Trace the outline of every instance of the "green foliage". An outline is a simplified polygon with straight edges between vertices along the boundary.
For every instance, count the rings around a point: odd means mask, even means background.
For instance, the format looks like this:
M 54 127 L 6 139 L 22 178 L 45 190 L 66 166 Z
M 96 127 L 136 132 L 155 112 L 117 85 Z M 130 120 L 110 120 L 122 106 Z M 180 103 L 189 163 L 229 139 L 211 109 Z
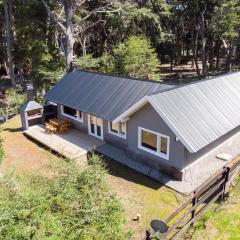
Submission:
M 214 24 L 215 29 L 218 37 L 223 40 L 228 41 L 226 42 L 232 43 L 233 41 L 237 41 L 239 36 L 240 20 L 240 16 L 239 1 L 237 0 L 221 0 L 221 5 L 217 8 L 216 9 L 216 15 L 215 17 L 216 21 Z
M 6 94 L 5 106 L 0 107 L 0 114 L 4 115 L 8 115 L 9 116 L 14 115 L 18 113 L 19 113 L 20 107 L 25 101 L 26 99 L 26 95 L 22 93 L 20 89 L 16 88 L 18 89 L 11 89 L 7 90 L 5 96 Z
M 90 54 L 86 54 L 88 55 L 80 57 L 77 60 L 77 62 L 80 68 L 87 70 L 98 70 L 100 68 L 101 58 L 92 58 L 94 57 Z
M 211 219 L 214 215 L 215 213 L 215 209 L 217 206 L 217 204 L 213 204 L 215 205 L 212 205 L 210 209 L 208 209 L 208 211 L 195 223 L 194 228 L 196 230 L 204 230 L 206 227 L 207 221 Z
M 132 36 L 125 42 L 118 45 L 116 49 L 114 49 L 113 56 L 113 65 L 112 63 L 113 68 L 112 70 L 115 74 L 128 76 L 141 78 L 148 79 L 159 79 L 158 68 L 160 63 L 154 48 L 152 48 L 150 43 L 148 39 L 142 36 Z
M 124 223 L 123 216 L 123 210 L 118 200 L 106 184 L 105 171 L 98 156 L 93 155 L 90 161 L 90 165 L 81 170 L 74 163 L 68 163 L 63 166 L 54 167 L 54 176 L 48 176 L 30 175 L 23 177 L 6 179 L 1 183 L 0 194 L 0 209 L 1 213 L 0 218 L 0 239 L 9 239 L 13 240 L 26 239 L 37 239 L 76 240 L 80 239 L 87 240 L 97 240 L 114 239 L 119 240 L 127 238 L 122 229 Z
M 78 62 L 81 68 L 96 71 L 100 71 L 147 78 L 158 78 L 157 69 L 155 62 L 155 51 L 163 63 L 179 64 L 186 55 L 189 60 L 204 58 L 209 62 L 211 71 L 215 69 L 220 70 L 222 63 L 239 65 L 239 39 L 240 17 L 239 0 L 202 0 L 172 1 L 160 0 L 142 1 L 132 0 L 114 1 L 105 0 L 101 1 L 86 1 L 79 5 L 72 1 L 66 1 L 74 5 L 73 27 L 74 37 L 74 55 L 78 58 Z M 33 81 L 36 88 L 48 90 L 65 72 L 65 59 L 66 49 L 65 28 L 66 18 L 63 6 L 64 1 L 46 1 L 51 11 L 56 18 L 49 16 L 41 0 L 29 1 L 16 0 L 12 1 L 13 9 L 13 27 L 14 31 L 13 46 L 13 58 L 16 71 L 16 79 L 22 80 L 22 71 L 25 79 Z M 142 62 L 148 63 L 145 58 L 138 64 L 125 67 L 130 60 L 141 61 L 129 58 L 127 50 L 125 59 L 116 49 L 117 44 L 121 52 L 121 43 L 138 35 L 144 35 L 154 51 L 149 67 L 144 65 L 143 72 L 139 71 Z M 7 61 L 6 46 L 6 40 L 3 36 L 0 41 L 0 65 L 4 67 Z M 0 15 L 4 16 L 3 0 L 0 0 Z M 0 24 L 0 35 L 4 36 L 4 24 Z M 137 51 L 132 49 L 132 53 L 144 57 Z M 58 27 L 57 20 L 64 27 Z M 114 56 L 110 56 L 114 48 L 115 50 Z M 222 61 L 225 57 L 227 61 Z M 206 48 L 203 47 L 206 42 Z M 214 61 L 217 61 L 216 67 Z M 145 70 L 149 68 L 154 70 Z
M 37 89 L 47 88 L 58 80 L 63 74 L 65 70 L 64 57 L 60 50 L 55 47 L 53 41 L 55 29 L 49 23 L 46 11 L 41 1 L 28 1 L 23 4 L 22 1 L 17 0 L 15 3 L 15 24 L 16 32 L 18 36 L 14 48 L 14 58 L 16 62 L 25 65 L 24 70 L 25 78 L 32 80 Z

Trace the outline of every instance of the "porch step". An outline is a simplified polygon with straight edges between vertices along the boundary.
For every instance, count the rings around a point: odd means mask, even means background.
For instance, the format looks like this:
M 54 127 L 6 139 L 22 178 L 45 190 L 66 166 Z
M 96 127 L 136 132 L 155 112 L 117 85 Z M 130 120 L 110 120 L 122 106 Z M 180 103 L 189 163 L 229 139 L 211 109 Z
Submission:
M 192 192 L 195 188 L 195 187 L 188 182 L 178 181 L 165 174 L 150 167 L 129 157 L 124 150 L 118 148 L 110 144 L 105 144 L 96 148 L 96 152 L 105 156 L 120 163 L 149 177 L 181 193 L 188 194 Z

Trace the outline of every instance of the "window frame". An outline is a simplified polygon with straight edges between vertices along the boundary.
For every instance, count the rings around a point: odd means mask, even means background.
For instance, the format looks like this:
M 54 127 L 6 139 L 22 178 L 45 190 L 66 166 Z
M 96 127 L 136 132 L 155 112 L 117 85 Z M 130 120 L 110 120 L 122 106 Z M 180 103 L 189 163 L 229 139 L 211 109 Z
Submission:
M 166 135 L 144 128 L 140 127 L 138 127 L 138 148 L 142 150 L 152 154 L 156 156 L 160 157 L 166 160 L 169 160 L 170 146 L 170 137 Z M 157 151 L 152 150 L 146 147 L 142 146 L 142 131 L 144 131 L 157 135 Z M 166 138 L 167 140 L 167 154 L 162 153 L 160 148 L 161 144 L 160 146 L 161 141 L 161 137 Z
M 111 123 L 113 122 L 109 121 L 108 124 L 108 132 L 111 134 L 119 137 L 125 139 L 127 138 L 127 122 L 123 122 L 121 123 L 125 123 L 126 126 L 125 127 L 126 131 L 125 134 L 121 133 L 120 128 L 120 122 L 118 122 L 118 131 L 117 133 L 113 131 L 112 132 Z
M 73 108 L 72 109 L 76 110 L 77 116 L 78 117 L 73 117 L 73 116 L 68 114 L 64 112 L 64 107 L 72 108 L 65 105 L 61 105 L 61 114 L 66 117 L 70 118 L 76 121 L 78 121 L 82 123 L 83 121 L 83 112 L 77 110 Z

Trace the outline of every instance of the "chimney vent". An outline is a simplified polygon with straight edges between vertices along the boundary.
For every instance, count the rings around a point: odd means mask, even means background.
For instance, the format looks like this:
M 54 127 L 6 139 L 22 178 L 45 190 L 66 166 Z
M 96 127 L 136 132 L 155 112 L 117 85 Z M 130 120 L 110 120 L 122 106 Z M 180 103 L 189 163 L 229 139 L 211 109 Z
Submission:
M 35 96 L 35 92 L 32 84 L 28 84 L 26 85 L 27 99 L 29 101 L 34 100 Z

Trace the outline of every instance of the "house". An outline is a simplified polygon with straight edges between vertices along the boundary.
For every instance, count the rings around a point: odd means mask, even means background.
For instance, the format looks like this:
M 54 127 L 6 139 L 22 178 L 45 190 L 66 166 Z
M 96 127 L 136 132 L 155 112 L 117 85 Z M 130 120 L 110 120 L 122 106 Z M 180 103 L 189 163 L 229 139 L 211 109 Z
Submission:
M 203 167 L 207 169 L 217 165 L 217 161 L 219 153 L 234 157 L 239 152 L 240 98 L 240 73 L 234 73 L 194 83 L 177 86 L 164 84 L 153 81 L 148 81 L 112 76 L 80 70 L 76 70 L 63 77 L 45 96 L 48 101 L 57 104 L 58 116 L 71 120 L 75 128 L 99 139 L 124 151 L 131 159 L 149 167 L 155 171 L 165 172 L 178 180 L 184 180 L 189 172 L 194 175 Z

